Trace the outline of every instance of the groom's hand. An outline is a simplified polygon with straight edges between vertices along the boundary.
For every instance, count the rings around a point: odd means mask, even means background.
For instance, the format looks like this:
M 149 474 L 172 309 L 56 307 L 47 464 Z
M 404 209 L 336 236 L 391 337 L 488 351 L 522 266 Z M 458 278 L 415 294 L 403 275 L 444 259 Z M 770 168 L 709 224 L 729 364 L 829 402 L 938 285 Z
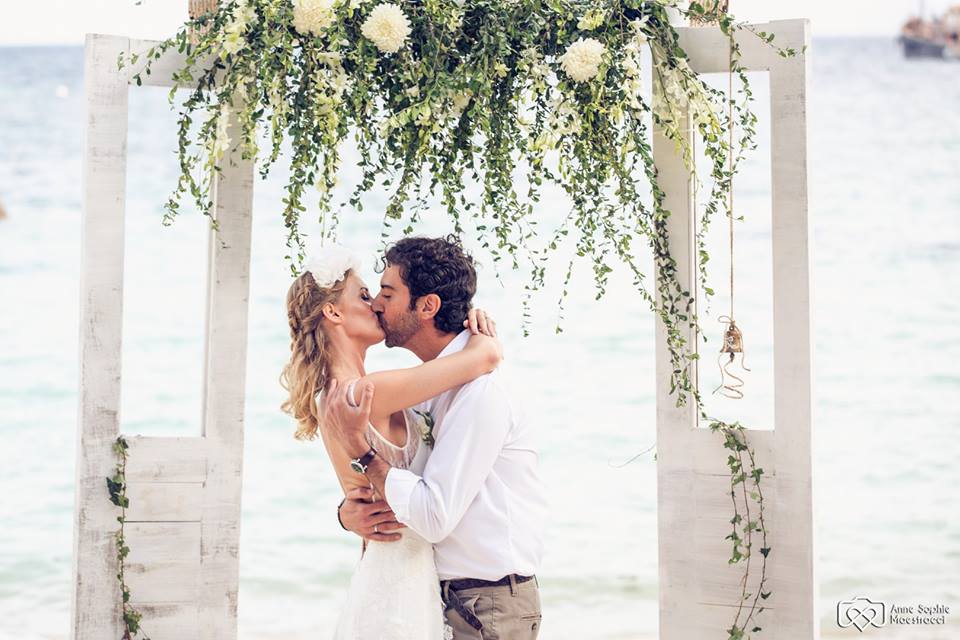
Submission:
M 374 494 L 371 488 L 356 488 L 349 491 L 339 513 L 344 528 L 367 540 L 390 542 L 399 540 L 402 536 L 395 532 L 406 527 L 397 521 L 394 514 L 385 501 L 370 502 Z
M 365 435 L 368 427 L 370 410 L 375 386 L 367 380 L 362 385 L 362 399 L 357 407 L 347 396 L 349 389 L 349 384 L 338 385 L 337 379 L 332 379 L 328 391 L 328 399 L 325 405 L 323 416 L 323 424 L 344 447 L 349 455 L 356 457 L 363 455 L 369 448 Z

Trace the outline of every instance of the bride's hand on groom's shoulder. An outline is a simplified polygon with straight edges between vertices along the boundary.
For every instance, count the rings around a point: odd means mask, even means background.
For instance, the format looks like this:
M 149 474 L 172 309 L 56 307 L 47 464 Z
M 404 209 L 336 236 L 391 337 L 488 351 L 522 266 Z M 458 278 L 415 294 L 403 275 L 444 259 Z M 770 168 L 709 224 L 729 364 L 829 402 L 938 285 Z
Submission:
M 468 312 L 468 316 L 464 323 L 464 328 L 470 329 L 471 333 L 475 335 L 481 333 L 488 336 L 497 337 L 495 320 L 480 308 L 471 308 Z
M 496 322 L 482 310 L 474 308 L 468 311 L 468 317 L 463 326 L 471 331 L 471 335 L 467 347 L 473 349 L 481 349 L 489 358 L 489 371 L 495 369 L 503 359 L 503 349 L 496 332 Z

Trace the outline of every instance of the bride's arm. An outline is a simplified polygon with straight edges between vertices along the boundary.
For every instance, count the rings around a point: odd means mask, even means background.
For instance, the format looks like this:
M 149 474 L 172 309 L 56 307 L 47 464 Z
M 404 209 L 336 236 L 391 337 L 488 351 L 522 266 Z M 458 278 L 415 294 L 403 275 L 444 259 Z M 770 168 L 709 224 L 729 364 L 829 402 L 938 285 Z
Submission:
M 374 420 L 386 417 L 397 411 L 407 408 L 434 397 L 447 390 L 459 386 L 495 369 L 502 357 L 499 342 L 496 338 L 481 334 L 470 335 L 467 346 L 461 351 L 429 361 L 415 367 L 378 372 L 366 375 L 362 380 L 372 382 L 376 389 L 372 404 L 371 415 Z

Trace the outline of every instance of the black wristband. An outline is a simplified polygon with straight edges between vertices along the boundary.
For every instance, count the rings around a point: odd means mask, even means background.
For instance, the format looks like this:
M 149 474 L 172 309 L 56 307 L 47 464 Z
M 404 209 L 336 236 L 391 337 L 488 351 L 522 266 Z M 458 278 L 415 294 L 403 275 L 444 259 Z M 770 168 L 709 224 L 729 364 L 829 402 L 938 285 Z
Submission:
M 346 500 L 346 496 L 344 498 L 338 506 L 337 511 L 337 518 L 340 525 L 345 531 L 349 531 L 344 525 L 341 518 L 340 514 L 340 510 Z

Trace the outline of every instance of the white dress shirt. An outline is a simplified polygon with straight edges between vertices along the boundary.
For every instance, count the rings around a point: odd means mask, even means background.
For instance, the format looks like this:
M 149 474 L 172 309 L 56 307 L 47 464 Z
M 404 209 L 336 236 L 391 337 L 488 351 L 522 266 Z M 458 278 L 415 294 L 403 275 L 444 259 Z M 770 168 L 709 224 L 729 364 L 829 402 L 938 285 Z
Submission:
M 542 554 L 546 501 L 537 470 L 538 455 L 528 426 L 503 372 L 499 369 L 446 392 L 416 407 L 421 411 L 428 410 L 434 418 L 434 444 L 421 477 L 408 470 L 391 468 L 386 479 L 386 499 L 399 520 L 434 545 L 436 563 L 440 579 L 473 578 L 497 580 L 509 574 L 533 575 L 539 570 Z M 463 350 L 471 333 L 464 329 L 437 357 Z

